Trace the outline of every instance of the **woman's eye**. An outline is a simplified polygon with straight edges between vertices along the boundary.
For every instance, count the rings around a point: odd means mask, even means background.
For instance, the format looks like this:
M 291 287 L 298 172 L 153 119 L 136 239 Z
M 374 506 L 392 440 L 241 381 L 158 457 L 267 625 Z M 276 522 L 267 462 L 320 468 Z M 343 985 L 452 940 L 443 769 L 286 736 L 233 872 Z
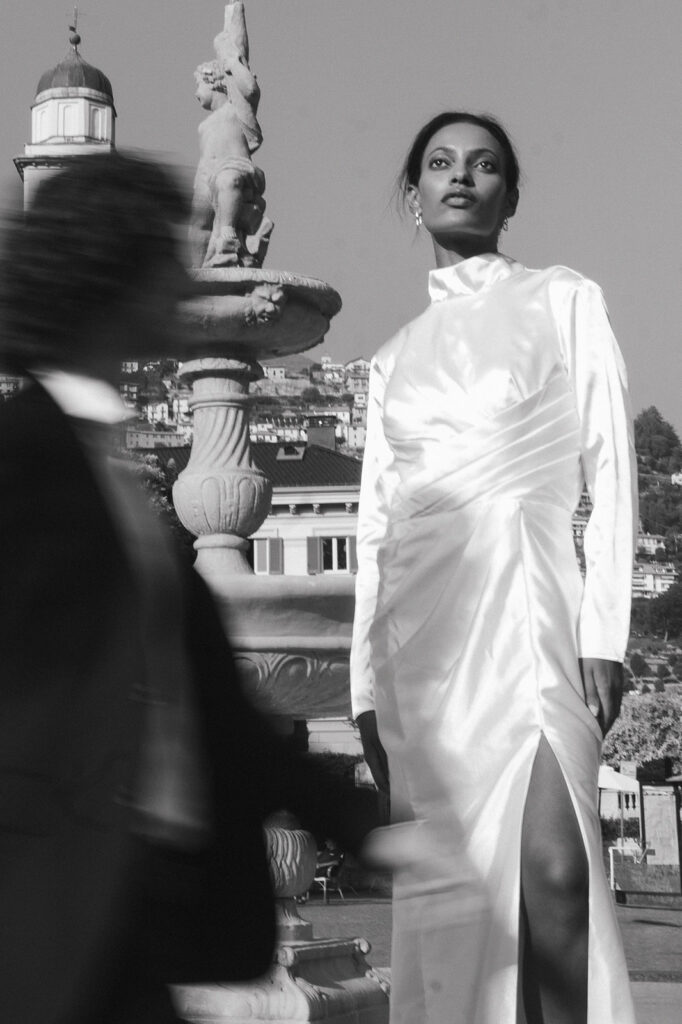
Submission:
M 496 164 L 490 160 L 485 159 L 478 161 L 477 165 L 486 171 L 493 172 L 497 170 Z
M 429 167 L 431 168 L 438 169 L 446 165 L 446 160 L 441 157 L 433 157 L 429 162 Z

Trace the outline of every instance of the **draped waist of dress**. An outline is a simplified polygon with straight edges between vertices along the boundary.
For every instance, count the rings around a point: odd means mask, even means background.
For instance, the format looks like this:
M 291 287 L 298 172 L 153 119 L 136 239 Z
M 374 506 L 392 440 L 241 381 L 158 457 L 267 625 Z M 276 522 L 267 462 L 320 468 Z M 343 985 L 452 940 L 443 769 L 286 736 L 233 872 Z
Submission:
M 554 375 L 542 389 L 487 420 L 446 437 L 420 439 L 417 459 L 411 451 L 404 460 L 398 450 L 396 466 L 404 469 L 391 506 L 389 536 L 396 530 L 402 535 L 401 525 L 410 520 L 412 528 L 420 528 L 416 520 L 441 514 L 465 512 L 471 505 L 513 500 L 551 505 L 571 517 L 575 500 L 576 452 L 579 425 L 573 395 L 565 375 L 561 372 Z
M 526 724 L 543 728 L 544 716 L 536 700 L 539 691 L 563 677 L 577 696 L 579 687 L 576 635 L 582 588 L 571 528 L 579 456 L 578 423 L 574 398 L 565 376 L 558 372 L 542 389 L 485 421 L 447 439 L 421 441 L 414 471 L 404 474 L 394 493 L 387 532 L 376 555 L 379 577 L 376 612 L 369 636 L 384 743 L 390 753 L 398 743 L 406 759 L 406 744 L 417 752 L 427 742 L 433 750 L 442 749 L 442 720 L 450 704 L 471 716 L 475 700 L 483 700 L 486 719 L 496 699 L 513 700 L 520 711 L 527 698 Z M 484 663 L 508 666 L 504 682 L 495 675 L 494 691 L 486 694 L 480 670 Z M 581 696 L 576 711 L 583 718 L 590 718 Z

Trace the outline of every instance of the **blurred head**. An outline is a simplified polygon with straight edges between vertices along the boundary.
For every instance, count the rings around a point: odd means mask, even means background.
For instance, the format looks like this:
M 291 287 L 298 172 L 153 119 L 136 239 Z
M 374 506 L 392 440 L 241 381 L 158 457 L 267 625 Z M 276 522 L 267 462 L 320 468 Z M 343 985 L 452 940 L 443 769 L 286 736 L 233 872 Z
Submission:
M 404 200 L 413 214 L 420 213 L 425 227 L 431 234 L 436 245 L 444 249 L 496 250 L 498 236 L 505 218 L 513 216 L 518 200 L 519 164 L 509 136 L 499 123 L 492 118 L 463 112 L 445 112 L 432 119 L 418 133 L 405 160 L 400 185 Z
M 7 226 L 0 256 L 0 359 L 22 370 L 40 365 L 83 366 L 97 358 L 98 353 L 113 360 L 138 351 L 150 356 L 166 345 L 178 300 L 188 289 L 187 277 L 181 264 L 177 235 L 188 214 L 187 200 L 171 174 L 159 163 L 138 157 L 118 153 L 83 157 L 46 179 L 37 191 L 31 207 Z

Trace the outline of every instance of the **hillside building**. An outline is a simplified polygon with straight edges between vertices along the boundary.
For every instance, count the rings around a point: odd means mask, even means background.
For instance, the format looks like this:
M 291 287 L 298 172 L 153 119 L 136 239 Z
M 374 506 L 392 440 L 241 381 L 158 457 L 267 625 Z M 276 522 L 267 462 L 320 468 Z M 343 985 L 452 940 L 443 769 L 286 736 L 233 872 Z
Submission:
M 654 598 L 665 592 L 679 580 L 679 574 L 672 563 L 644 562 L 635 562 L 632 575 L 633 598 L 641 597 L 649 599 Z
M 665 549 L 666 538 L 662 535 L 652 534 L 646 533 L 640 530 L 637 539 L 637 552 L 645 554 L 649 556 L 654 556 L 657 550 L 662 548 Z

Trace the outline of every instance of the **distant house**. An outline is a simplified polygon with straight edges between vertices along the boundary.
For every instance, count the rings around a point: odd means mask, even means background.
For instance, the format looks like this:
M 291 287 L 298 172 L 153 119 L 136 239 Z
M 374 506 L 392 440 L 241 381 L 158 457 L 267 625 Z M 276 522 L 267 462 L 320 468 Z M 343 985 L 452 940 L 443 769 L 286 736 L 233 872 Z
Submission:
M 360 375 L 369 376 L 371 361 L 363 357 L 359 357 L 349 361 L 345 364 L 345 368 L 348 373 L 356 373 Z
M 169 430 L 156 430 L 136 422 L 127 426 L 125 432 L 125 447 L 132 450 L 149 450 L 156 454 L 158 448 L 186 448 L 189 440 L 188 433 L 192 433 L 186 429 L 177 431 Z
M 20 390 L 25 379 L 16 375 L 0 373 L 0 400 L 4 400 L 10 398 Z
M 366 395 L 369 388 L 369 380 L 370 362 L 362 356 L 345 364 L 345 388 L 347 392 L 356 395 Z
M 640 532 L 637 538 L 637 551 L 651 556 L 655 555 L 657 550 L 661 548 L 665 548 L 665 544 L 666 540 L 665 536 Z
M 678 581 L 679 575 L 673 563 L 661 563 L 637 562 L 633 569 L 632 581 L 633 597 L 653 598 L 665 592 Z
M 264 365 L 263 368 L 265 377 L 271 381 L 275 382 L 280 381 L 284 381 L 286 377 L 286 370 L 284 366 L 280 365 Z
M 366 436 L 367 432 L 365 426 L 361 424 L 349 427 L 348 432 L 348 439 L 347 441 L 349 448 L 354 449 L 359 451 L 364 449 L 366 445 Z

